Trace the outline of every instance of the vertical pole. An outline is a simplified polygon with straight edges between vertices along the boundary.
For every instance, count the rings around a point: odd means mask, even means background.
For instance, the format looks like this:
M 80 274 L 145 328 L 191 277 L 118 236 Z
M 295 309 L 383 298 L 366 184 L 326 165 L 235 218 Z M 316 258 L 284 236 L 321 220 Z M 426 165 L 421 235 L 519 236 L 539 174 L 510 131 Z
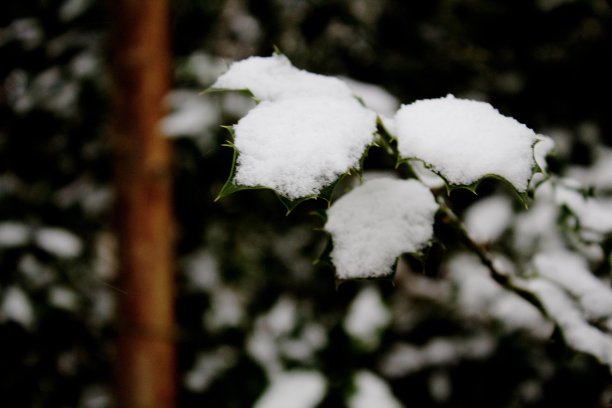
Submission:
M 115 405 L 119 407 L 173 407 L 175 403 L 175 353 L 173 341 L 173 273 L 171 178 L 171 145 L 161 133 L 159 125 L 165 112 L 163 100 L 170 87 L 169 16 L 168 0 L 116 0 L 109 3 L 112 19 L 112 95 L 113 101 L 112 138 L 115 155 L 116 218 L 119 247 L 119 301 Z

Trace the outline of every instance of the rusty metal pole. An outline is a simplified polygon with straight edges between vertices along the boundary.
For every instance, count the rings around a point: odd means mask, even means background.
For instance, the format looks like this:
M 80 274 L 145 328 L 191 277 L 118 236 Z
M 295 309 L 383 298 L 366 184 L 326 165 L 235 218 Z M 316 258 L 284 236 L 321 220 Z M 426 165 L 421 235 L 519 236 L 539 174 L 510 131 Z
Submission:
M 159 124 L 165 113 L 163 100 L 170 87 L 169 6 L 167 0 L 118 0 L 109 2 L 112 18 L 111 57 L 113 114 L 111 131 L 116 163 L 115 169 L 116 217 L 119 248 L 118 337 L 117 341 L 115 405 L 119 407 L 175 407 L 175 364 L 173 294 L 173 228 L 171 192 L 171 144 L 161 133 Z

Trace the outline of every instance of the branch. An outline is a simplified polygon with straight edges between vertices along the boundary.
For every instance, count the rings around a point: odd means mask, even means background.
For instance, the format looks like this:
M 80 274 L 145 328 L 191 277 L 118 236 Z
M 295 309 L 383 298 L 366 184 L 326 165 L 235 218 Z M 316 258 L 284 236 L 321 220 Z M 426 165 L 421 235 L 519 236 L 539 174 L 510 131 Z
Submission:
M 511 276 L 499 270 L 496 266 L 492 256 L 485 248 L 471 237 L 464 224 L 450 207 L 444 194 L 438 194 L 437 199 L 440 208 L 444 213 L 448 222 L 459 232 L 462 242 L 467 248 L 477 255 L 481 262 L 489 271 L 492 279 L 504 288 L 515 293 L 538 309 L 545 317 L 550 318 L 548 313 L 539 299 L 533 293 L 518 285 L 512 280 Z

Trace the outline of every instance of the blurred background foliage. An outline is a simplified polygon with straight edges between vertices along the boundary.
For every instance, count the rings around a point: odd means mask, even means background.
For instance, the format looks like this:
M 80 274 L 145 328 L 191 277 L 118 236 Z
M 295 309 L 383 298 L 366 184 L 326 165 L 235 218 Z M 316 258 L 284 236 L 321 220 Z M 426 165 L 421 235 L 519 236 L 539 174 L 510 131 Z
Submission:
M 319 407 L 361 406 L 488 407 L 608 406 L 612 398 L 609 371 L 590 357 L 567 350 L 554 334 L 539 329 L 540 320 L 509 321 L 494 312 L 490 301 L 475 311 L 461 306 L 461 284 L 442 278 L 448 268 L 440 261 L 456 248 L 452 234 L 438 226 L 447 248 L 435 247 L 424 265 L 407 258 L 393 281 L 345 283 L 336 289 L 331 268 L 312 265 L 325 243 L 325 235 L 312 229 L 322 225 L 311 213 L 324 205 L 310 201 L 285 218 L 283 205 L 268 191 L 248 191 L 214 202 L 230 168 L 231 150 L 219 147 L 228 136 L 218 125 L 235 123 L 253 103 L 237 95 L 198 96 L 234 59 L 271 54 L 276 45 L 300 68 L 382 86 L 403 103 L 449 94 L 489 101 L 502 112 L 557 140 L 559 151 L 551 166 L 558 173 L 572 166 L 592 166 L 602 145 L 612 144 L 610 105 L 612 61 L 612 3 L 604 0 L 468 1 L 443 0 L 420 2 L 392 0 L 174 0 L 172 19 L 175 89 L 168 98 L 171 112 L 163 126 L 175 141 L 175 202 L 177 225 L 177 300 L 180 406 L 242 407 L 264 402 L 264 394 L 283 379 L 302 378 L 297 392 L 310 392 Z M 0 334 L 0 405 L 7 407 L 111 406 L 115 298 L 130 295 L 115 286 L 111 202 L 112 161 L 107 134 L 109 107 L 107 60 L 110 3 L 94 0 L 20 0 L 0 4 Z M 389 159 L 374 150 L 366 163 L 370 169 L 392 169 Z M 451 197 L 460 210 L 474 202 L 472 194 L 458 190 Z M 498 188 L 494 183 L 482 183 L 483 196 Z M 380 395 L 373 405 L 367 405 L 367 396 Z

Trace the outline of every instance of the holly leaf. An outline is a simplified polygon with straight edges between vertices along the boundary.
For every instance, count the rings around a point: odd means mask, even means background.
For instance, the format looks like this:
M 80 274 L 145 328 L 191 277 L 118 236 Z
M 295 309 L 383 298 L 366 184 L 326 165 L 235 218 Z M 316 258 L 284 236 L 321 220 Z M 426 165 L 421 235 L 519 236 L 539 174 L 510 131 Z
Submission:
M 455 98 L 451 95 L 444 98 L 421 100 L 402 107 L 396 115 L 398 149 L 400 158 L 404 160 L 420 160 L 432 171 L 444 179 L 449 191 L 458 188 L 464 188 L 474 192 L 483 179 L 492 178 L 502 181 L 510 186 L 523 203 L 527 204 L 529 182 L 538 168 L 534 155 L 534 145 L 538 139 L 533 131 L 514 119 L 504 116 L 487 103 Z
M 333 247 L 328 256 L 335 267 L 337 280 L 380 278 L 392 276 L 398 257 L 405 253 L 418 254 L 432 239 L 434 219 L 438 206 L 430 190 L 417 180 L 404 180 L 389 178 L 379 178 L 367 181 L 336 201 L 327 212 L 328 216 L 325 228 L 332 237 Z

